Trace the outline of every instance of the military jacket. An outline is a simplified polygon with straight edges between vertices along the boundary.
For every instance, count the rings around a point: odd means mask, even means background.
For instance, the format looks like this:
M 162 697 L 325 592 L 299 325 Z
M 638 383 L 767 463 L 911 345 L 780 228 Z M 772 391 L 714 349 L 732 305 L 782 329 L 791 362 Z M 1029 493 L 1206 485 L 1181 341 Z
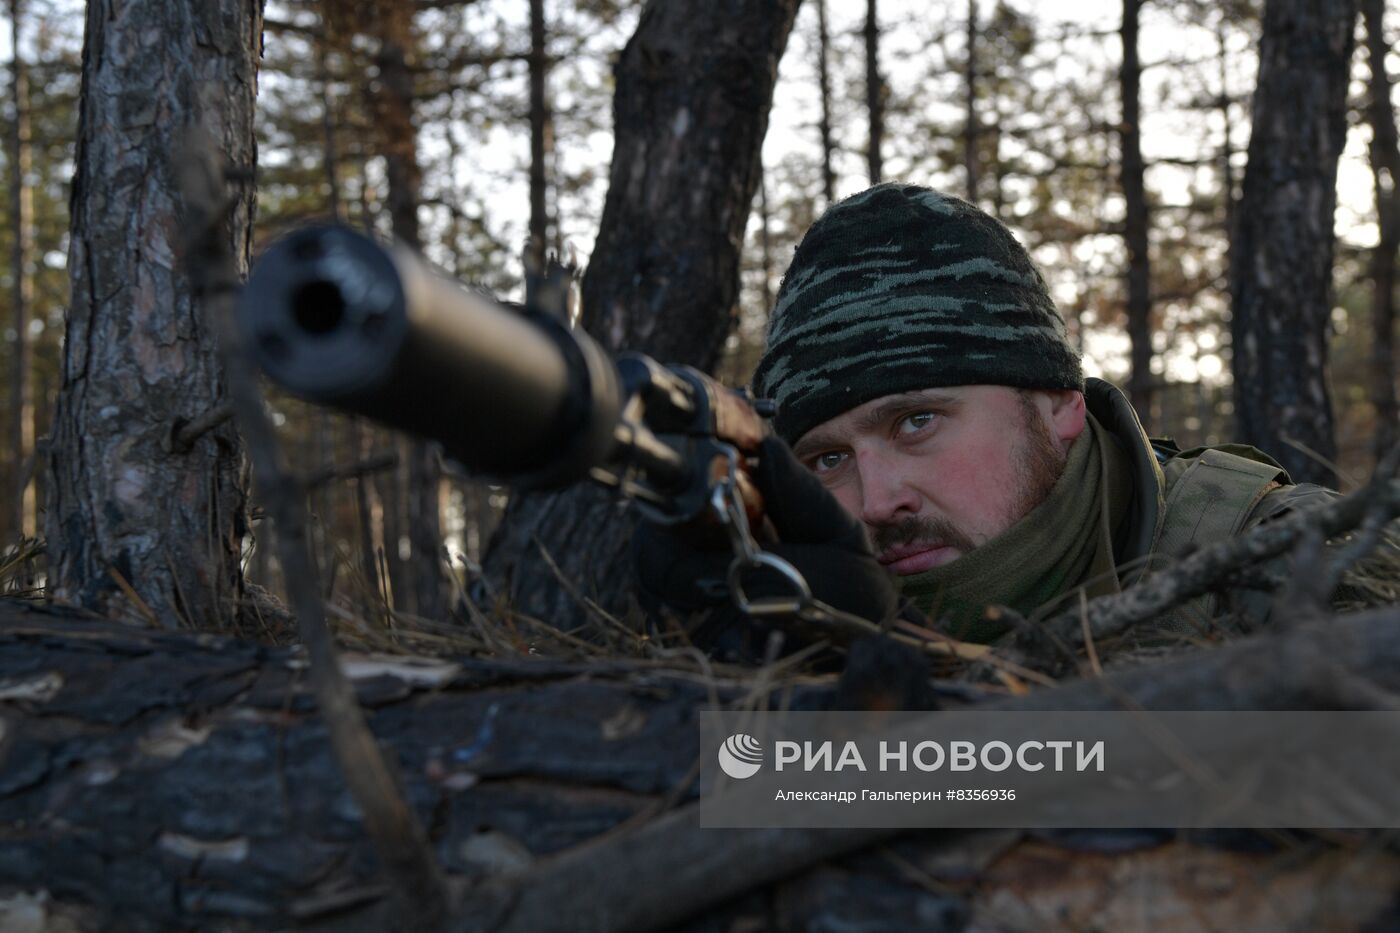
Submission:
M 1315 484 L 1293 484 L 1284 468 L 1262 451 L 1245 445 L 1232 444 L 1181 450 L 1169 439 L 1149 439 L 1123 391 L 1102 380 L 1089 378 L 1084 395 L 1088 409 L 1120 444 L 1130 462 L 1133 494 L 1129 515 L 1114 537 L 1115 560 L 1122 585 L 1137 581 L 1145 571 L 1162 569 L 1189 552 L 1246 531 L 1301 508 L 1314 507 L 1337 498 L 1339 493 Z M 1161 621 L 1160 627 L 1182 632 L 1209 628 L 1213 620 L 1229 613 L 1231 627 L 1253 628 L 1268 621 L 1274 595 L 1265 588 L 1236 588 L 1228 606 L 1215 596 L 1199 598 Z M 1278 560 L 1264 566 L 1262 577 L 1278 576 L 1284 569 Z

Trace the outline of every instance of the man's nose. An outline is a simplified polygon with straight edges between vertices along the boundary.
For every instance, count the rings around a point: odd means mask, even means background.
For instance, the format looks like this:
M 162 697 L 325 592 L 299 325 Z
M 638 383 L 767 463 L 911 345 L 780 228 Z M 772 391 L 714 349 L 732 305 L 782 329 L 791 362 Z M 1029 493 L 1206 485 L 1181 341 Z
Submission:
M 917 513 L 920 501 L 917 491 L 907 482 L 901 472 L 887 458 L 877 451 L 857 452 L 856 462 L 860 477 L 862 494 L 861 509 L 861 519 L 865 524 L 876 525 L 887 524 L 902 516 Z

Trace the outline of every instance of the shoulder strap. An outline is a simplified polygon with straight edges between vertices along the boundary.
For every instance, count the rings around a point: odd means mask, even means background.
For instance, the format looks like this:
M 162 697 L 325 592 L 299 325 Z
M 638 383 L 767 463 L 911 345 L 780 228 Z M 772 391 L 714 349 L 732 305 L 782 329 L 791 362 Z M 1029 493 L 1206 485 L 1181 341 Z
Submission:
M 1195 450 L 1173 459 L 1164 467 L 1169 483 L 1162 522 L 1159 526 L 1152 550 L 1153 556 L 1170 559 L 1178 558 L 1199 547 L 1232 537 L 1240 532 L 1257 504 L 1278 482 L 1288 482 L 1287 473 L 1275 463 L 1269 463 L 1214 448 L 1205 448 L 1194 457 Z M 1191 601 L 1173 613 L 1167 628 L 1178 631 L 1204 628 L 1203 623 L 1214 615 L 1218 607 L 1218 598 L 1211 594 Z

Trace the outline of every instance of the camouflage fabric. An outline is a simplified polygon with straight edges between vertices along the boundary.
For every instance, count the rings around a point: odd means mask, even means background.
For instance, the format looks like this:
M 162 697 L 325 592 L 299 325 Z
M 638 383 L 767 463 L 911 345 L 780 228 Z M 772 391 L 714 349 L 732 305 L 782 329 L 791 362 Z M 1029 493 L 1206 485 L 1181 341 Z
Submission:
M 1088 379 L 1085 397 L 1091 411 L 1112 431 L 1129 456 L 1135 489 L 1131 517 L 1114 550 L 1123 583 L 1133 583 L 1149 571 L 1163 569 L 1190 552 L 1255 528 L 1301 509 L 1314 508 L 1339 498 L 1339 492 L 1311 484 L 1293 484 L 1285 469 L 1265 453 L 1250 446 L 1230 444 L 1183 451 L 1167 439 L 1148 440 L 1122 391 L 1101 380 Z M 1291 556 L 1285 555 L 1258 565 L 1249 584 L 1232 587 L 1226 600 L 1213 595 L 1194 600 L 1141 629 L 1138 635 L 1169 634 L 1188 636 L 1253 630 L 1268 624 L 1276 603 L 1275 586 L 1292 573 Z M 1400 598 L 1400 550 L 1392 534 L 1373 557 L 1346 574 L 1331 600 L 1338 611 L 1394 603 Z M 1350 539 L 1347 535 L 1326 544 L 1333 554 Z
M 1329 597 L 1334 611 L 1343 612 L 1400 604 L 1400 538 L 1393 522 L 1390 530 L 1371 554 L 1348 569 Z M 1289 484 L 1285 482 L 1273 484 L 1251 508 L 1240 533 L 1244 533 L 1299 511 L 1319 507 L 1340 498 L 1340 492 L 1312 484 Z M 1250 631 L 1268 625 L 1278 604 L 1275 592 L 1260 586 L 1241 586 L 1231 590 L 1228 599 L 1213 605 L 1213 621 L 1233 631 Z M 1256 569 L 1261 584 L 1283 584 L 1297 571 L 1291 555 L 1286 554 L 1260 564 Z M 1351 533 L 1326 541 L 1324 559 L 1331 560 L 1355 538 Z M 1309 568 L 1310 573 L 1322 568 Z
M 876 186 L 833 205 L 806 233 L 783 280 L 770 322 L 765 351 L 753 379 L 756 394 L 776 400 L 775 431 L 791 443 L 816 425 L 875 398 L 899 392 L 942 386 L 992 384 L 1031 389 L 1083 388 L 1083 376 L 1078 356 L 1068 342 L 1064 323 L 1030 257 L 1006 227 L 977 208 L 957 198 L 914 185 L 890 183 Z
M 1231 444 L 1175 452 L 1173 443 L 1161 439 L 1153 444 L 1163 463 L 1165 503 L 1153 545 L 1153 567 L 1159 567 L 1206 545 L 1235 536 L 1258 524 L 1257 510 L 1271 492 L 1284 488 L 1295 489 L 1286 471 L 1278 463 L 1254 447 Z M 1226 607 L 1218 594 L 1206 594 L 1176 608 L 1157 628 L 1183 632 L 1207 632 Z

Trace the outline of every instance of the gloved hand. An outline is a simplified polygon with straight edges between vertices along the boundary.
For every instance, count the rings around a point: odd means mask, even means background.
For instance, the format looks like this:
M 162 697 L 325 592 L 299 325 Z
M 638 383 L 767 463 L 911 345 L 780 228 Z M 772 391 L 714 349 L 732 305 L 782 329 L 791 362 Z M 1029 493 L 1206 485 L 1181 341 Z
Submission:
M 771 436 L 762 442 L 753 479 L 764 499 L 764 508 L 780 539 L 778 543 L 762 543 L 761 547 L 788 560 L 804 576 L 816 599 L 832 607 L 880 623 L 895 613 L 899 599 L 892 579 L 871 553 L 862 525 L 847 513 L 814 475 L 799 462 L 783 440 Z M 644 607 L 653 612 L 664 606 L 680 617 L 706 610 L 708 618 L 692 636 L 697 646 L 727 654 L 760 658 L 768 629 L 749 620 L 733 605 L 725 579 L 733 556 L 727 545 L 711 550 L 691 544 L 670 527 L 646 521 L 633 538 L 633 558 Z M 744 577 L 744 587 L 751 600 L 766 595 L 791 595 L 791 587 L 771 571 L 755 570 Z

